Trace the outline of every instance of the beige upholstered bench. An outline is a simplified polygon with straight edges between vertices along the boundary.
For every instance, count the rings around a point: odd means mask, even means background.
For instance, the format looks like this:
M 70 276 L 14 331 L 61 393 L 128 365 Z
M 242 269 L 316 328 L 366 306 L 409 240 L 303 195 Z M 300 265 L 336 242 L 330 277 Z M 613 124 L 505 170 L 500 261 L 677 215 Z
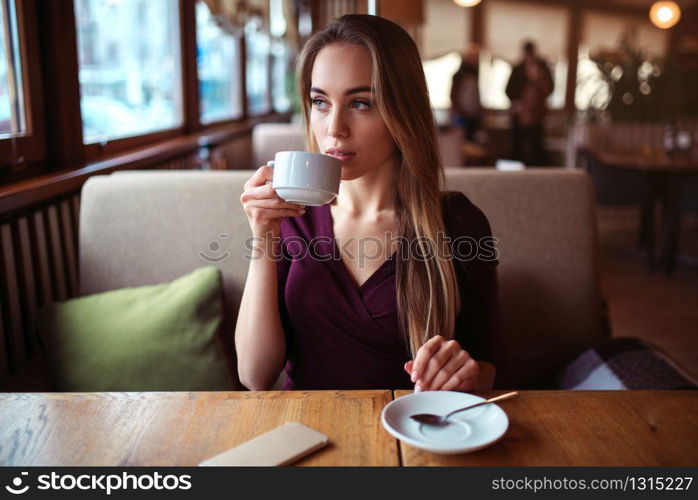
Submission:
M 509 387 L 543 387 L 553 374 L 577 355 L 603 338 L 603 332 L 596 249 L 596 236 L 591 183 L 585 173 L 572 171 L 530 170 L 519 172 L 499 172 L 488 169 L 447 169 L 445 189 L 463 191 L 489 218 L 499 251 L 500 312 L 502 320 L 501 338 L 496 339 L 498 385 Z M 212 261 L 222 271 L 231 339 L 247 271 L 245 239 L 250 235 L 248 223 L 238 200 L 251 171 L 206 172 L 190 171 L 179 172 L 139 171 L 92 177 L 84 186 L 80 219 L 80 292 L 87 294 L 123 287 L 166 282 Z

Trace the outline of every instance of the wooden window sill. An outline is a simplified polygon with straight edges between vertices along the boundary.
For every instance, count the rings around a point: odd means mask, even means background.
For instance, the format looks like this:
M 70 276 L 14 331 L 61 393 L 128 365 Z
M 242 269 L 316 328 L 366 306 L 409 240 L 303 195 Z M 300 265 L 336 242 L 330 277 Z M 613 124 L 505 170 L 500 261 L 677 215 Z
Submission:
M 259 123 L 273 121 L 283 121 L 289 118 L 289 114 L 272 114 L 207 129 L 197 133 L 166 140 L 157 144 L 84 165 L 82 167 L 49 173 L 4 186 L 0 186 L 0 216 L 46 200 L 78 190 L 87 179 L 94 175 L 107 175 L 118 170 L 144 169 L 175 158 L 193 153 L 202 147 L 212 147 L 230 142 L 239 136 L 250 133 L 253 127 Z

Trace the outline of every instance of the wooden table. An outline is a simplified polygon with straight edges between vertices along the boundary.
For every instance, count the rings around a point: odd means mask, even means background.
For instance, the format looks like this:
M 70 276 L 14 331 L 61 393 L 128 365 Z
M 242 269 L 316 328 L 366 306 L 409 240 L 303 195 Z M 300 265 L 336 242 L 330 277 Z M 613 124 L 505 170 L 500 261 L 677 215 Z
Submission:
M 698 391 L 629 391 L 519 391 L 519 396 L 500 404 L 509 417 L 510 425 L 504 437 L 494 445 L 471 454 L 453 455 L 437 455 L 400 443 L 402 465 L 415 466 L 437 465 L 448 466 L 693 466 L 698 465 Z M 395 398 L 411 393 L 409 391 L 395 391 Z
M 682 173 L 696 173 L 698 170 L 698 159 L 686 154 L 681 154 L 669 155 L 662 151 L 650 153 L 644 153 L 641 151 L 625 151 L 603 150 L 595 149 L 590 151 L 599 161 L 605 164 L 617 166 L 621 168 L 648 171 L 666 171 Z
M 332 444 L 300 461 L 298 465 L 363 465 L 367 466 L 428 465 L 529 466 L 698 465 L 698 391 L 520 391 L 520 397 L 501 403 L 510 418 L 510 426 L 504 437 L 494 445 L 474 453 L 452 456 L 424 452 L 396 441 L 381 427 L 380 412 L 392 399 L 410 391 L 330 391 L 171 393 L 0 393 L 0 465 L 141 465 L 145 466 L 192 465 L 289 421 L 300 422 L 328 435 Z M 492 397 L 502 391 L 490 391 L 479 395 Z
M 381 427 L 380 412 L 392 399 L 392 391 L 378 391 L 257 392 L 135 393 L 62 393 L 0 394 L 0 465 L 142 466 L 195 465 L 199 462 L 289 421 L 300 422 L 331 437 L 331 444 L 296 463 L 300 465 L 353 465 L 398 466 L 397 442 Z

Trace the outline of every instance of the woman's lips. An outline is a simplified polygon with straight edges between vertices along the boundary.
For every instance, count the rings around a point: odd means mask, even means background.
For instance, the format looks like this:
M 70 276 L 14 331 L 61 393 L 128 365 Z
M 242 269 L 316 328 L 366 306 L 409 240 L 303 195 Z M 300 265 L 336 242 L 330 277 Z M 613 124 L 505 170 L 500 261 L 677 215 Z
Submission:
M 340 150 L 329 149 L 325 153 L 336 158 L 343 162 L 345 162 L 352 158 L 356 153 L 350 151 Z

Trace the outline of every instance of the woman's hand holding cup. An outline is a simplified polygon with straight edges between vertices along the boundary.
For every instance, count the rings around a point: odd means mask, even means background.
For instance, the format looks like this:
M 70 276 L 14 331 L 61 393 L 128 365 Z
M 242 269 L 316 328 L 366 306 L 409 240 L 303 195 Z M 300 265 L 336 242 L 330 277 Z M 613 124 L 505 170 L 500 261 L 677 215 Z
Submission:
M 262 239 L 279 236 L 281 219 L 285 217 L 302 215 L 305 211 L 304 206 L 299 204 L 289 203 L 280 198 L 273 187 L 271 182 L 273 178 L 273 168 L 266 165 L 259 168 L 245 184 L 243 193 L 240 199 L 252 230 L 253 237 Z

